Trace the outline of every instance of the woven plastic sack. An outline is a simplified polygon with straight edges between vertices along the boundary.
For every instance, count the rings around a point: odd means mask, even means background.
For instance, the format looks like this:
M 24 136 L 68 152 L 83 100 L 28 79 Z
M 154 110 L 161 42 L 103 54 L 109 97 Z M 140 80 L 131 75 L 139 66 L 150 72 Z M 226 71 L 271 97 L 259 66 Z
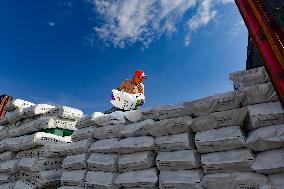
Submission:
M 0 126 L 0 141 L 7 137 L 8 129 L 8 127 L 4 126 Z
M 121 136 L 125 138 L 130 137 L 146 136 L 148 134 L 147 129 L 148 131 L 148 128 L 154 127 L 155 121 L 149 119 L 147 120 L 142 121 L 135 123 L 129 124 L 124 126 L 119 132 L 121 135 Z
M 7 151 L 0 154 L 0 163 L 2 163 L 2 162 L 14 159 L 14 158 L 16 154 L 15 153 L 10 151 Z
M 248 171 L 252 171 L 251 166 L 253 165 L 255 158 L 253 154 L 247 149 L 239 149 L 237 150 L 231 150 L 219 152 L 215 152 L 206 154 L 201 154 L 201 158 L 202 166 L 206 174 L 207 173 L 224 173 L 229 172 Z
M 173 170 L 182 170 L 199 168 L 201 164 L 200 161 L 200 156 L 197 152 L 196 150 L 181 150 L 183 151 L 165 152 L 159 152 L 156 159 L 157 168 L 162 171 Z
M 86 176 L 85 183 L 86 187 L 88 188 L 105 189 L 117 189 L 120 188 L 113 184 L 114 179 L 116 178 L 116 174 L 114 173 L 109 172 L 93 171 L 88 171 Z
M 176 118 L 186 116 L 191 116 L 193 115 L 189 108 L 185 107 L 181 104 L 176 104 L 178 105 L 164 105 L 152 108 L 154 109 L 152 110 L 157 112 L 157 116 L 159 120 L 174 118 Z
M 247 146 L 254 151 L 264 151 L 279 148 L 284 146 L 284 124 L 279 124 L 281 125 L 274 125 L 260 128 L 253 131 L 249 133 L 246 142 Z
M 34 121 L 30 122 L 28 122 L 23 124 L 19 126 L 10 127 L 7 134 L 7 137 L 11 138 L 12 137 L 18 137 L 24 135 L 30 134 L 31 133 L 35 133 L 33 132 L 38 131 L 34 125 Z
M 228 110 L 235 109 L 240 107 L 240 103 L 243 96 L 240 93 L 236 92 L 227 92 L 225 93 L 217 94 L 213 96 L 211 96 L 201 99 L 190 102 L 184 102 L 183 104 L 184 106 L 189 108 L 192 113 L 196 116 L 206 115 L 206 114 Z
M 26 108 L 34 105 L 36 105 L 30 102 L 19 99 L 16 99 L 12 101 L 5 106 L 5 110 L 9 112 L 15 110 L 15 109 Z
M 86 139 L 84 140 L 83 140 L 71 143 L 68 148 L 67 153 L 67 155 L 74 155 L 86 153 L 88 152 L 88 150 L 92 144 L 93 143 L 93 139 Z
M 266 174 L 270 174 L 284 172 L 284 148 L 280 148 L 282 149 L 278 149 L 261 152 L 257 154 L 255 161 L 252 166 L 252 169 L 256 172 Z
M 64 118 L 73 120 L 77 120 L 82 117 L 83 117 L 83 112 L 80 110 L 73 108 L 65 106 L 58 106 L 56 107 L 51 109 L 44 114 L 47 116 L 56 116 Z
M 0 173 L 4 173 L 11 174 L 15 173 L 17 171 L 17 167 L 19 160 L 15 159 L 14 160 L 4 161 L 6 162 L 0 163 Z
M 88 157 L 87 153 L 85 153 L 83 154 L 74 155 L 68 156 L 66 157 L 63 162 L 62 167 L 67 170 L 75 170 L 86 169 L 87 165 L 87 161 Z
M 13 187 L 13 189 L 36 189 L 38 188 L 37 185 L 36 185 L 24 180 L 19 180 L 17 181 L 16 181 Z
M 40 130 L 40 129 L 53 128 L 59 128 L 72 130 L 76 130 L 75 125 L 76 122 L 72 120 L 68 119 L 66 119 L 58 117 L 42 117 L 38 119 L 34 122 L 34 127 L 35 127 Z
M 61 180 L 61 184 L 65 186 L 65 185 L 68 186 L 82 186 L 83 188 L 84 184 L 85 178 L 87 170 L 74 170 L 70 171 L 64 170 L 62 174 Z
M 64 158 L 63 157 L 59 158 L 58 157 L 54 158 L 36 157 L 27 157 L 25 158 L 21 158 L 19 162 L 18 163 L 18 169 L 20 169 L 24 171 L 30 172 L 30 171 L 34 172 L 44 170 L 48 170 L 52 169 L 61 168 L 63 161 Z
M 131 122 L 138 122 L 142 117 L 141 111 L 134 110 L 130 110 L 125 112 L 124 111 L 124 115 L 127 120 Z
M 118 164 L 118 168 L 119 172 L 125 172 L 137 170 L 148 169 L 155 165 L 155 160 L 154 162 L 155 156 L 156 155 L 152 152 L 150 151 L 147 151 L 143 152 L 139 152 L 137 153 L 120 155 L 119 157 Z
M 94 128 L 93 131 L 93 138 L 100 139 L 100 140 L 114 138 L 118 138 L 122 137 L 122 134 L 118 132 L 121 131 L 124 127 L 124 125 L 109 125 L 111 126 L 106 126 L 98 128 Z
M 36 104 L 38 105 L 31 106 L 27 108 L 26 107 L 23 111 L 23 114 L 25 118 L 33 117 L 39 115 L 45 114 L 48 111 L 53 108 L 54 108 L 56 107 L 51 105 L 45 104 Z
M 85 187 L 75 186 L 61 186 L 61 187 L 57 189 L 85 189 Z
M 148 151 L 153 150 L 155 145 L 154 138 L 152 137 L 146 136 L 142 136 L 140 137 L 132 137 L 120 140 L 119 142 L 114 145 L 113 150 L 113 151 L 119 153 L 119 154 L 136 153 L 134 152 Z
M 90 152 L 103 153 L 112 153 L 113 151 L 113 147 L 117 144 L 119 140 L 117 138 L 113 138 L 111 139 L 99 140 L 93 143 L 90 148 L 89 150 Z
M 194 137 L 192 133 L 180 133 L 182 134 L 178 134 L 166 136 L 157 137 L 155 140 L 155 151 L 174 151 L 183 150 L 194 149 L 195 147 L 194 141 Z
M 1 184 L 0 187 L 2 189 L 13 189 L 14 183 L 4 183 L 6 184 Z
M 118 155 L 112 154 L 93 153 L 92 153 L 87 161 L 88 166 L 88 170 L 97 171 L 114 172 L 117 170 L 117 165 Z
M 148 169 L 136 171 L 132 171 L 124 173 L 119 174 L 114 182 L 116 184 L 123 187 L 145 187 L 149 188 L 150 187 L 154 187 L 157 185 L 158 179 L 157 172 L 155 168 L 150 168 L 152 169 Z
M 242 106 L 246 106 L 254 104 L 266 103 L 268 102 L 279 101 L 279 99 L 277 95 L 271 82 L 267 82 L 269 83 L 264 83 L 262 84 L 245 87 L 242 91 L 244 95 L 244 97 L 241 102 L 242 104 Z
M 10 175 L 5 173 L 0 173 L 0 187 L 2 184 L 9 183 L 10 177 Z
M 249 111 L 249 120 L 248 129 L 251 130 L 257 129 L 257 128 L 271 125 L 284 124 L 284 111 L 280 102 L 269 102 L 271 103 L 267 103 L 252 105 L 247 107 Z
M 268 186 L 267 186 L 260 189 L 284 189 L 284 182 L 283 177 L 284 179 L 284 173 L 276 173 L 278 174 L 274 174 L 268 175 L 268 179 L 269 183 Z
M 234 72 L 235 73 L 230 73 L 229 76 L 230 80 L 233 81 L 235 90 L 240 91 L 245 87 L 262 83 L 266 83 L 266 82 L 270 81 L 269 77 L 264 67 L 260 67 L 256 68 L 247 70 Z
M 188 132 L 190 131 L 190 126 L 192 125 L 193 121 L 191 117 L 185 116 L 183 117 L 166 119 L 159 121 L 155 122 L 154 125 L 147 127 L 147 129 L 148 133 L 152 136 L 158 137 L 159 136 L 163 136 L 181 133 Z
M 34 148 L 38 146 L 48 145 L 59 144 L 65 144 L 69 142 L 71 142 L 71 137 L 64 137 L 58 136 L 48 133 L 41 132 L 37 132 L 37 133 L 30 135 L 24 136 L 24 137 L 20 144 L 20 149 L 23 150 Z
M 159 177 L 159 188 L 162 189 L 166 189 L 170 188 L 177 189 L 202 189 L 201 184 L 201 180 L 204 174 L 204 172 L 200 169 L 196 169 L 192 170 L 188 170 L 170 171 L 161 171 Z
M 248 112 L 246 108 L 240 108 L 238 109 L 230 110 L 219 112 L 211 113 L 207 115 L 201 116 L 193 119 L 193 123 L 190 127 L 193 131 L 194 132 L 199 132 L 212 129 L 216 129 L 221 127 L 234 126 L 243 126 L 243 123 L 246 117 Z
M 208 174 L 203 177 L 202 182 L 202 186 L 207 189 L 221 189 L 219 188 L 234 189 L 247 188 L 247 189 L 251 188 L 255 188 L 259 189 L 267 183 L 267 178 L 265 175 L 257 173 L 251 172 L 235 172 L 231 173 L 220 173 Z
M 86 128 L 79 129 L 75 131 L 74 132 L 72 136 L 72 141 L 74 142 L 90 138 L 92 138 L 93 130 L 95 128 L 91 127 L 84 127 Z
M 201 132 L 197 132 L 195 136 L 195 143 L 197 147 L 198 152 L 203 153 L 222 151 L 227 150 L 231 150 L 246 147 L 245 137 L 239 126 L 233 126 L 231 127 L 224 127 L 222 128 L 209 130 Z
M 131 94 L 121 91 L 119 91 L 115 89 L 113 89 L 112 92 L 113 98 L 110 102 L 112 103 L 112 105 L 120 109 L 129 110 L 133 110 L 140 106 L 142 100 L 145 101 L 145 97 L 144 94 L 140 93 L 136 94 Z
M 100 116 L 104 115 L 103 113 L 99 112 L 95 112 L 91 115 L 85 116 L 79 119 L 78 120 L 76 123 L 76 128 L 81 129 L 79 128 L 91 127 L 95 127 L 99 126 L 95 123 L 95 119 Z
M 94 121 L 95 121 L 96 124 L 100 126 L 114 125 L 121 124 L 125 124 L 126 122 L 125 115 L 124 117 L 124 112 L 118 111 L 114 112 L 110 113 L 112 114 L 104 114 L 100 116 L 97 116 Z

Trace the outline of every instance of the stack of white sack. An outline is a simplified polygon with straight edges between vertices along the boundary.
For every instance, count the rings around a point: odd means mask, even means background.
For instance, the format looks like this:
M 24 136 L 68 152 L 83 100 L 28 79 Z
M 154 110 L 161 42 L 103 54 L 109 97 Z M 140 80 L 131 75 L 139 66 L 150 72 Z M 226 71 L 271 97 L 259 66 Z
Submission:
M 234 86 L 235 90 L 240 91 L 243 93 L 244 97 L 241 102 L 243 106 L 247 106 L 255 104 L 265 103 L 270 102 L 277 101 L 279 100 L 277 95 L 272 84 L 264 67 L 260 67 L 254 69 L 242 71 L 235 72 L 230 74 L 230 79 L 234 82 Z
M 283 175 L 284 171 L 284 110 L 282 107 L 281 102 L 276 102 L 265 103 L 248 106 L 249 114 L 249 119 L 247 128 L 249 131 L 248 136 L 246 142 L 247 146 L 256 153 L 256 158 L 254 163 L 251 168 L 256 172 L 268 175 L 268 178 L 279 178 L 271 175 Z M 282 187 L 284 187 L 284 183 L 282 181 Z M 269 181 L 273 183 L 273 181 Z
M 243 173 L 250 175 L 254 175 L 253 171 L 251 167 L 255 159 L 253 154 L 246 146 L 246 141 L 244 129 L 244 122 L 247 117 L 248 110 L 245 107 L 241 108 L 241 103 L 244 97 L 243 93 L 236 91 L 234 92 L 228 92 L 189 102 L 184 103 L 193 113 L 196 117 L 193 119 L 193 123 L 191 127 L 192 131 L 196 132 L 195 137 L 195 144 L 199 153 L 201 153 L 201 166 L 206 174 L 202 180 L 202 186 L 211 189 L 225 186 L 242 185 L 248 187 L 253 187 L 258 184 L 259 178 L 264 178 L 262 185 L 266 182 L 266 175 L 256 175 L 256 180 L 249 181 L 249 178 L 239 176 Z M 242 177 L 239 179 L 234 179 L 238 177 Z
M 27 188 L 32 189 L 36 188 L 53 187 L 59 186 L 62 172 L 62 164 L 63 160 L 66 155 L 66 150 L 71 140 L 70 136 L 75 129 L 75 121 L 80 117 L 78 113 L 83 114 L 79 110 L 67 107 L 56 107 L 45 104 L 39 104 L 37 105 L 21 100 L 16 99 L 5 107 L 8 112 L 0 122 L 5 123 L 1 130 L 0 155 L 1 159 L 0 168 L 1 188 L 9 187 L 14 189 L 21 188 Z M 56 110 L 57 113 L 49 113 Z

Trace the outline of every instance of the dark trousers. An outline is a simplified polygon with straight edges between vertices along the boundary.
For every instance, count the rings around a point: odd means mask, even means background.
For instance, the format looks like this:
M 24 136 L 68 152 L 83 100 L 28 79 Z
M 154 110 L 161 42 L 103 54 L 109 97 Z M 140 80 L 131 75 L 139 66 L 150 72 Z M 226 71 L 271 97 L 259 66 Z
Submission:
M 123 111 L 124 112 L 128 110 L 126 110 L 120 109 L 116 107 L 113 106 L 113 107 L 105 111 L 104 114 L 108 114 L 112 113 L 116 111 Z

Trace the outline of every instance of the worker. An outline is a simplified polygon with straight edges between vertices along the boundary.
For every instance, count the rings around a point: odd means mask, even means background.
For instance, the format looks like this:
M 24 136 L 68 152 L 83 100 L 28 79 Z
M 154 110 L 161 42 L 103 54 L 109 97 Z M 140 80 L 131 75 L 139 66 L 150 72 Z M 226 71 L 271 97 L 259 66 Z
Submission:
M 141 83 L 146 79 L 147 79 L 143 70 L 136 70 L 132 79 L 127 79 L 122 82 L 118 88 L 117 86 L 117 90 L 125 92 L 131 94 L 135 94 L 140 93 L 144 94 L 144 85 Z M 113 107 L 106 111 L 105 110 L 105 114 L 108 114 L 117 111 L 126 111 L 121 109 L 120 109 L 114 106 Z M 143 103 L 142 101 L 142 103 L 141 106 Z

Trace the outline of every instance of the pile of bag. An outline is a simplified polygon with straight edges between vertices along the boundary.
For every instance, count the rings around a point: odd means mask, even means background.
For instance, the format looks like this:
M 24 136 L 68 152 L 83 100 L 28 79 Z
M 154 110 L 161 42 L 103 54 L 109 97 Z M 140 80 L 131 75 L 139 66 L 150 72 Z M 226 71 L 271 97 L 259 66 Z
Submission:
M 57 107 L 45 104 L 35 104 L 18 99 L 16 99 L 6 106 L 7 113 L 0 123 L 2 126 L 0 132 L 0 188 L 19 189 L 25 188 L 30 189 L 50 187 L 56 187 L 60 186 L 60 180 L 62 173 L 62 164 L 66 154 L 66 150 L 71 140 L 70 136 L 75 129 L 76 120 L 83 116 L 83 113 L 79 110 L 65 106 Z

